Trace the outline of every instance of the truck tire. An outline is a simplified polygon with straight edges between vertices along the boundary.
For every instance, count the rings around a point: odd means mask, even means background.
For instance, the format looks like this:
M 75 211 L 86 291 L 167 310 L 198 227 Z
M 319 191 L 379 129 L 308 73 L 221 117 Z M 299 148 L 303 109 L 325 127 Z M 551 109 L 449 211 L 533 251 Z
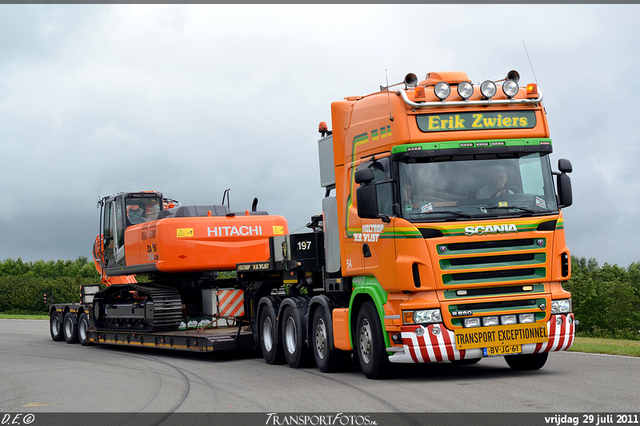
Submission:
M 64 340 L 63 329 L 63 318 L 61 313 L 56 311 L 56 312 L 52 313 L 50 317 L 50 332 L 51 336 L 54 341 L 60 341 Z
M 360 308 L 356 325 L 356 349 L 360 366 L 366 377 L 370 379 L 381 379 L 387 377 L 391 374 L 391 364 L 386 353 L 380 317 L 373 301 L 367 301 Z
M 329 322 L 325 308 L 321 306 L 315 310 L 313 318 L 311 339 L 313 352 L 316 364 L 319 370 L 324 373 L 328 373 L 345 370 L 349 367 L 351 360 L 351 353 L 336 349 L 330 349 L 331 345 L 330 340 L 330 335 L 328 327 Z
M 511 355 L 505 356 L 505 360 L 511 369 L 518 371 L 535 370 L 542 368 L 545 364 L 547 360 L 548 356 L 548 351 L 543 353 L 539 353 L 519 355 Z
M 64 317 L 63 328 L 64 337 L 67 343 L 73 344 L 78 342 L 77 323 L 75 316 L 72 312 L 67 312 Z
M 311 365 L 312 357 L 311 351 L 305 345 L 304 332 L 305 326 L 300 313 L 295 311 L 293 307 L 287 306 L 284 311 L 282 317 L 282 344 L 284 351 L 284 355 L 288 365 L 293 368 L 307 367 Z
M 283 351 L 277 340 L 277 323 L 275 311 L 270 305 L 264 305 L 260 312 L 259 321 L 259 331 L 260 345 L 263 357 L 268 364 L 281 364 L 285 361 Z
M 83 312 L 78 318 L 77 327 L 77 331 L 78 339 L 82 346 L 87 346 L 91 344 L 91 343 L 88 339 L 87 329 L 89 328 L 89 318 L 88 314 Z

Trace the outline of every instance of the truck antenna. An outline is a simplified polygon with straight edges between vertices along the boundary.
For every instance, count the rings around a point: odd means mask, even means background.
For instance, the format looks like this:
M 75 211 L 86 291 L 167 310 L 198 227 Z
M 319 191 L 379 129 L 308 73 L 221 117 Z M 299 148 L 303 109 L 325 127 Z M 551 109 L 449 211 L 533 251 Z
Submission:
M 390 96 L 389 88 L 388 77 L 387 69 L 385 69 L 385 73 L 386 81 L 387 88 L 386 88 L 388 96 L 389 114 L 390 121 L 393 121 L 393 117 L 391 113 Z
M 523 43 L 525 50 L 528 59 L 534 76 L 534 80 L 536 81 L 536 84 L 538 84 L 537 77 L 536 77 L 534 69 L 529 55 L 528 52 L 525 41 L 523 38 Z

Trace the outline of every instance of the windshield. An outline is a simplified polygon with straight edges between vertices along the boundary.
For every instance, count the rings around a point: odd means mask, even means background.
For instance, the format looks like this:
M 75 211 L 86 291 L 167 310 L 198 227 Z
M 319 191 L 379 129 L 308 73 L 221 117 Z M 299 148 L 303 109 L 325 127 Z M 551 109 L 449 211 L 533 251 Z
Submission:
M 425 162 L 399 162 L 399 176 L 402 217 L 411 220 L 440 220 L 477 217 L 527 215 L 557 211 L 557 206 L 548 154 L 536 152 L 524 155 L 494 156 L 468 156 L 446 157 L 446 161 L 441 161 L 437 158 L 430 158 Z
M 160 203 L 158 198 L 146 196 L 148 197 L 126 197 L 126 208 L 128 223 L 131 224 L 139 224 L 145 222 L 156 220 L 158 213 L 160 210 Z

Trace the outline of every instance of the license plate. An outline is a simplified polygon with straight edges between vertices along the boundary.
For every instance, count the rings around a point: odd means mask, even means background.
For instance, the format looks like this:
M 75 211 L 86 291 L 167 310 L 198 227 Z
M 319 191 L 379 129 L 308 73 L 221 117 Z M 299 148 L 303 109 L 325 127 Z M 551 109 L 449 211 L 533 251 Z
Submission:
M 486 357 L 507 355 L 514 354 L 518 354 L 522 352 L 521 345 L 508 345 L 504 346 L 498 346 L 483 348 L 484 356 Z

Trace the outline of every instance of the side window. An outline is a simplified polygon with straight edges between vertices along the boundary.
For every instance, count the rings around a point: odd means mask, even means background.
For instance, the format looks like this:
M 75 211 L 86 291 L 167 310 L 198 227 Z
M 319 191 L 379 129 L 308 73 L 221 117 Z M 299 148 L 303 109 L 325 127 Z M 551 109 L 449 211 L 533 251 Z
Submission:
M 122 203 L 120 199 L 117 200 L 120 202 L 115 203 L 115 219 L 117 238 L 117 247 L 124 247 L 124 228 L 125 220 L 122 208 Z
M 114 230 L 113 217 L 113 202 L 110 202 L 105 205 L 104 212 L 103 235 L 104 240 L 106 245 L 113 242 L 113 234 Z

